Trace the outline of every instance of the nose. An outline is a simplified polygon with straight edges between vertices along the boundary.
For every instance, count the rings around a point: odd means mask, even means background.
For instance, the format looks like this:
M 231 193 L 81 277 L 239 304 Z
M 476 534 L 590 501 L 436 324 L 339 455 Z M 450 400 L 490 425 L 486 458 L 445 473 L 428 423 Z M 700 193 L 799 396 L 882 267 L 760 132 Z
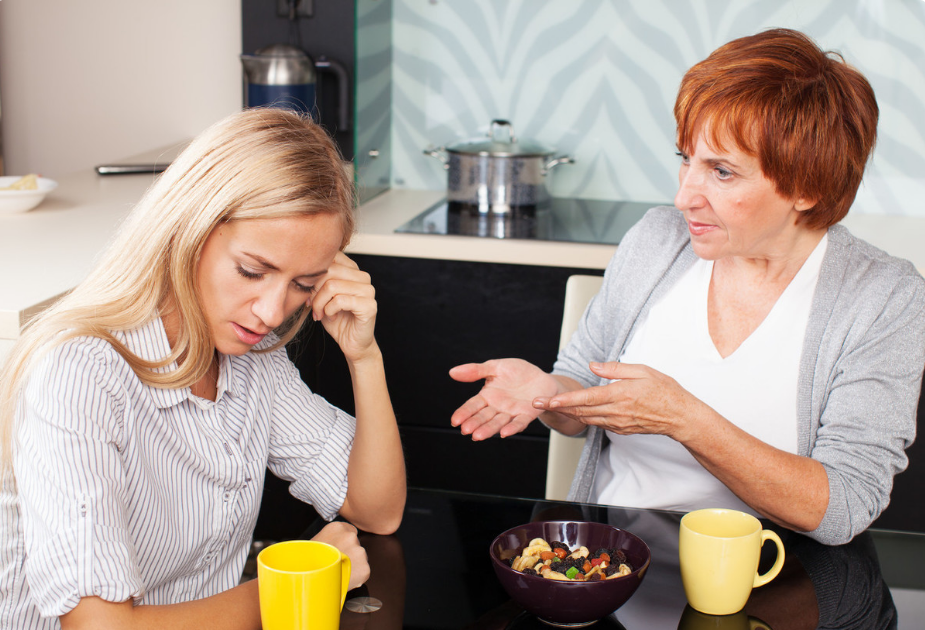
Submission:
M 252 303 L 252 311 L 260 320 L 264 325 L 271 329 L 275 329 L 282 324 L 286 316 L 286 293 L 285 288 L 268 287 L 256 297 Z
M 682 210 L 695 208 L 703 202 L 702 185 L 702 176 L 697 173 L 690 165 L 682 165 L 679 170 L 679 187 L 674 200 L 675 207 Z

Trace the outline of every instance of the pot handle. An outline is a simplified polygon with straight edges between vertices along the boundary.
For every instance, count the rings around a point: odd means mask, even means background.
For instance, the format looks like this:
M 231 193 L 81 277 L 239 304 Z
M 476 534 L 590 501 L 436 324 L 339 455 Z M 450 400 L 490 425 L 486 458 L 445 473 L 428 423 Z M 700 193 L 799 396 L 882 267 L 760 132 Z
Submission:
M 571 157 L 566 155 L 562 155 L 552 159 L 544 165 L 543 174 L 544 176 L 551 170 L 555 167 L 564 164 L 572 164 L 576 161 Z
M 441 161 L 445 170 L 449 170 L 449 162 L 445 155 L 445 147 L 437 147 L 439 148 L 424 149 L 422 154 L 432 157 Z

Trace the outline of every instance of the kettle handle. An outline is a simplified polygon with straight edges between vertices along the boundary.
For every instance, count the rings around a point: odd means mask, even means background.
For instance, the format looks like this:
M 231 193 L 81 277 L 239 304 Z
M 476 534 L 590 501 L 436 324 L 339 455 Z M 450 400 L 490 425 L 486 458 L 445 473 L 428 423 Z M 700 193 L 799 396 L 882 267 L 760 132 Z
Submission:
M 338 127 L 337 131 L 345 131 L 350 128 L 349 105 L 349 77 L 345 66 L 339 62 L 322 55 L 313 63 L 317 71 L 324 72 L 331 72 L 336 76 L 339 90 L 338 107 Z

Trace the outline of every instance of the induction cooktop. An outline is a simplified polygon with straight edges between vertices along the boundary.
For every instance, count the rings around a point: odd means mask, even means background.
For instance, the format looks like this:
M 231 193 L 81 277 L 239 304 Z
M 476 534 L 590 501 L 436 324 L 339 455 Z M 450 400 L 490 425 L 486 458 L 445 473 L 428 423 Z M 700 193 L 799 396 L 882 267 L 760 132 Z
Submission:
M 473 208 L 451 204 L 443 199 L 394 231 L 402 233 L 436 234 L 511 239 L 526 239 L 604 244 L 618 244 L 629 228 L 654 206 L 672 204 L 568 198 L 553 198 L 544 206 L 500 214 L 479 212 Z

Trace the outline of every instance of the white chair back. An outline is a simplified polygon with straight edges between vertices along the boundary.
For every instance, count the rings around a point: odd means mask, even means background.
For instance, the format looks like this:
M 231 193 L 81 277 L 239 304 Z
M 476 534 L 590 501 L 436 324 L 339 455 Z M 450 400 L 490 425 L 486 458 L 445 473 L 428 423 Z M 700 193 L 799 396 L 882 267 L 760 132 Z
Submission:
M 550 431 L 545 498 L 549 500 L 565 500 L 575 473 L 585 439 L 566 436 L 554 431 Z M 560 337 L 560 349 L 566 346 L 576 328 L 590 300 L 599 290 L 603 280 L 602 276 L 574 275 L 567 280 L 564 304 L 564 309 Z

